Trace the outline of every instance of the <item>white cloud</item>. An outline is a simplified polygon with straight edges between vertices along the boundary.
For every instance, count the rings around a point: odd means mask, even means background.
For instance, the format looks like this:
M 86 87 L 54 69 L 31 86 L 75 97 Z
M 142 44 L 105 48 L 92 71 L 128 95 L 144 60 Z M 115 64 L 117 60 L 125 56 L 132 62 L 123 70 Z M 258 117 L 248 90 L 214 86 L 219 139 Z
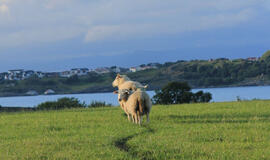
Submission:
M 258 11 L 269 1 L 263 0 L 221 0 L 217 1 L 213 0 L 206 0 L 202 1 L 196 0 L 192 1 L 180 0 L 135 0 L 96 0 L 90 1 L 76 0 L 0 0 L 0 37 L 1 46 L 14 46 L 41 43 L 50 43 L 80 36 L 84 33 L 85 37 L 80 41 L 91 42 L 98 42 L 131 39 L 135 37 L 139 37 L 143 38 L 149 36 L 172 34 L 180 33 L 189 31 L 206 30 L 214 28 L 232 27 L 243 24 L 248 22 L 258 15 Z M 1 13 L 9 13 L 9 18 L 1 16 Z
M 8 3 L 12 0 L 0 0 L 0 3 L 5 3 L 3 4 Z
M 102 18 L 106 17 L 110 17 L 109 22 L 102 25 L 95 25 L 89 29 L 85 37 L 85 41 L 92 42 L 108 40 L 122 40 L 134 37 L 143 37 L 166 34 L 172 34 L 192 31 L 205 30 L 215 28 L 232 27 L 247 22 L 256 15 L 255 10 L 248 7 L 253 4 L 255 4 L 247 0 L 245 4 L 243 1 L 236 3 L 236 5 L 221 3 L 206 1 L 202 3 L 187 2 L 181 1 L 172 1 L 176 4 L 169 6 L 164 3 L 158 3 L 156 6 L 154 1 L 152 1 L 152 5 L 148 4 L 148 6 L 140 7 L 138 2 L 127 6 L 126 12 L 122 12 L 114 11 L 115 5 L 108 5 L 106 8 L 107 12 L 104 13 Z M 107 11 L 112 11 L 112 15 Z M 121 20 L 117 19 L 121 16 Z M 110 24 L 114 22 L 118 24 Z
M 5 14 L 9 12 L 9 9 L 7 5 L 6 4 L 2 4 L 1 6 L 0 4 L 0 14 Z
M 49 28 L 39 28 L 35 30 L 26 30 L 9 33 L 3 34 L 4 38 L 0 38 L 0 47 L 8 47 L 24 45 L 35 44 L 52 42 L 56 42 L 56 41 L 69 39 L 73 37 L 83 33 L 84 30 L 81 28 L 73 28 L 61 26 L 57 27 Z
M 49 9 L 58 9 L 64 6 L 69 6 L 73 3 L 77 1 L 71 0 L 46 0 L 44 6 Z

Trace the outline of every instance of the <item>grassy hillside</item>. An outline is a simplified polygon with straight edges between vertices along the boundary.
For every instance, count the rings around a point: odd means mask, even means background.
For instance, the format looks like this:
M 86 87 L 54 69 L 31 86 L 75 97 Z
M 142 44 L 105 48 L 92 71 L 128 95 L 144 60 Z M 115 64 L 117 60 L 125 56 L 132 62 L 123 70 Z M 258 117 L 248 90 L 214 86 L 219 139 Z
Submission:
M 150 118 L 151 122 L 148 125 L 144 123 L 142 127 L 129 123 L 119 107 L 115 108 L 79 109 L 73 110 L 32 112 L 8 113 L 0 113 L 0 159 L 107 159 L 196 159 L 211 159 L 215 160 L 228 159 L 235 159 L 239 160 L 244 159 L 270 159 L 270 101 L 250 101 L 248 102 L 214 103 L 206 104 L 192 104 L 165 106 L 154 106 Z

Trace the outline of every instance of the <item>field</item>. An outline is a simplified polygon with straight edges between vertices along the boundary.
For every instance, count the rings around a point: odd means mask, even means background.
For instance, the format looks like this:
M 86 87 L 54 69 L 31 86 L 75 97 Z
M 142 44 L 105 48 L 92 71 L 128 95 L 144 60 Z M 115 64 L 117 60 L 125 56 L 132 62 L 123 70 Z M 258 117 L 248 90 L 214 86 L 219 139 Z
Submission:
M 161 106 L 153 106 L 149 124 L 144 123 L 141 127 L 128 122 L 120 107 L 110 108 L 82 109 L 55 111 L 28 112 L 6 113 L 0 113 L 0 159 L 6 160 L 11 159 L 92 159 L 181 159 L 223 160 L 224 159 L 250 160 L 254 159 L 263 160 L 270 159 L 270 101 L 248 101 L 244 102 L 213 103 L 205 104 L 192 104 Z

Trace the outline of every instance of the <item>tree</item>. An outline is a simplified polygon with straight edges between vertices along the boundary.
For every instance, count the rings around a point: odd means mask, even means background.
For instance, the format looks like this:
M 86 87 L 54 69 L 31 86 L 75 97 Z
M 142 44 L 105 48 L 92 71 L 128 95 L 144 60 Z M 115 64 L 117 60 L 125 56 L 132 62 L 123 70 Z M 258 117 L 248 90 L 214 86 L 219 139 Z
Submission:
M 260 59 L 268 62 L 270 61 L 270 50 L 269 50 L 265 52 Z
M 191 94 L 190 90 L 191 90 L 190 86 L 185 82 L 170 82 L 164 87 L 160 90 L 156 91 L 156 95 L 153 98 L 154 103 L 161 104 L 176 104 L 185 103 L 189 103 L 191 99 Z
M 193 93 L 190 91 L 191 89 L 189 85 L 185 82 L 170 82 L 164 87 L 160 90 L 154 91 L 157 93 L 156 94 L 153 98 L 153 102 L 156 104 L 175 104 L 188 103 L 195 102 L 193 103 L 202 102 L 209 102 L 212 98 L 212 97 L 211 93 L 207 92 L 205 93 L 202 91 L 198 91 L 197 93 Z

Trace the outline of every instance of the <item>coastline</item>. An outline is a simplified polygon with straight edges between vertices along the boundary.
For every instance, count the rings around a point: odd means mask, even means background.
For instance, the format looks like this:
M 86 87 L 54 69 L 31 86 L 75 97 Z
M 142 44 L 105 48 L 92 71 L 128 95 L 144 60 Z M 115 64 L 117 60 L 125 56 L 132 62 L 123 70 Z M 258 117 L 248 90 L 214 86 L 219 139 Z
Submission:
M 119 105 L 117 100 L 117 96 L 111 92 L 101 92 L 97 93 L 91 93 L 73 94 L 41 95 L 37 96 L 5 97 L 0 97 L 0 105 L 3 107 L 8 107 L 32 108 L 36 106 L 41 103 L 49 101 L 56 101 L 57 99 L 66 97 L 71 98 L 73 97 L 86 104 L 90 104 L 94 101 L 107 102 L 105 103 L 111 104 L 116 106 Z M 211 102 L 226 102 L 237 101 L 237 97 L 243 100 L 256 100 L 260 99 L 262 100 L 266 99 L 270 99 L 270 95 L 268 94 L 270 87 L 269 85 L 260 86 L 256 86 L 241 86 L 223 87 L 201 88 L 193 88 L 191 91 L 195 93 L 201 90 L 204 92 L 208 92 L 212 94 L 212 98 L 213 98 Z M 156 94 L 152 89 L 152 91 L 147 90 L 148 94 L 152 97 Z
M 0 93 L 0 98 L 9 97 L 26 97 L 43 96 L 61 95 L 65 95 L 88 94 L 94 94 L 111 93 L 115 90 L 109 90 L 107 91 L 103 91 L 99 92 L 95 91 L 91 92 L 73 92 L 69 93 L 65 92 L 64 93 L 48 94 L 29 95 L 25 94 L 17 94 L 13 93 L 9 95 L 4 95 Z M 197 89 L 195 90 L 202 89 L 206 89 L 223 88 L 229 88 L 246 87 L 253 87 L 266 86 L 270 86 L 270 83 L 264 83 L 258 84 L 254 83 L 250 83 L 248 84 L 239 84 L 229 85 L 213 86 L 203 87 L 205 86 L 197 87 L 193 87 L 190 89 Z M 154 91 L 157 89 L 149 89 L 151 90 L 146 90 L 149 91 Z

